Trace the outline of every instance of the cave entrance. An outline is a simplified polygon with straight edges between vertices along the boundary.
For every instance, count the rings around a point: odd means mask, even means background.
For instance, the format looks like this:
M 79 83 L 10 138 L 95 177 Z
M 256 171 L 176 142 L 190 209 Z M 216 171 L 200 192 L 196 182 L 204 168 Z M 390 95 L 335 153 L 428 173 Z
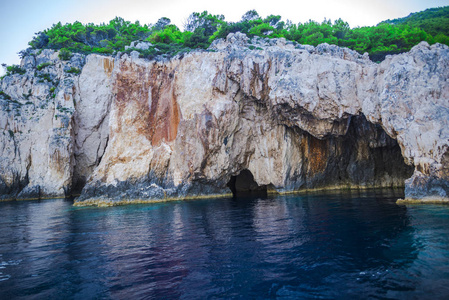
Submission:
M 267 197 L 267 186 L 265 185 L 260 186 L 255 182 L 253 174 L 249 170 L 245 169 L 240 172 L 237 176 L 232 176 L 230 180 L 227 185 L 232 191 L 234 197 L 239 196 L 252 196 Z

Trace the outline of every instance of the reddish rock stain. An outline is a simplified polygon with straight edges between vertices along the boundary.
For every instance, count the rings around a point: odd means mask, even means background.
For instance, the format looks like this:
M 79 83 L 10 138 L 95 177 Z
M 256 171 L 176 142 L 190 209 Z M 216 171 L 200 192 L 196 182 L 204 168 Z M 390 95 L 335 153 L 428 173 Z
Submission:
M 136 115 L 136 119 L 132 121 L 134 127 L 138 134 L 144 135 L 155 146 L 160 145 L 162 141 L 171 142 L 176 138 L 181 115 L 174 90 L 174 71 L 167 68 L 167 66 L 155 64 L 148 66 L 150 67 L 141 66 L 128 62 L 123 62 L 117 75 L 115 84 L 116 94 L 116 102 L 119 111 L 118 116 L 118 130 L 122 131 L 122 125 L 129 126 L 129 124 L 122 124 L 124 120 L 122 117 L 127 106 L 133 103 L 137 109 Z
M 307 160 L 308 164 L 307 165 L 307 170 L 310 176 L 311 175 L 323 172 L 326 169 L 328 160 L 328 141 L 324 140 L 320 140 L 312 136 L 303 139 L 301 143 L 302 152 Z
M 114 65 L 114 61 L 107 58 L 104 58 L 103 60 L 103 64 L 104 70 L 108 77 L 110 77 L 112 73 Z

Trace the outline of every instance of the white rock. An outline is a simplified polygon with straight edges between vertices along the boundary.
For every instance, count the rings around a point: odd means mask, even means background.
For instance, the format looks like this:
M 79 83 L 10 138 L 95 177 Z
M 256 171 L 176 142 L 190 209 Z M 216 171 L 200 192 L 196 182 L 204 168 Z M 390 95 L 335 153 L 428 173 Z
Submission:
M 402 184 L 406 170 L 396 172 L 390 161 L 394 156 L 394 142 L 373 125 L 381 126 L 389 136 L 397 140 L 402 157 L 398 163 L 401 167 L 402 160 L 415 167 L 415 174 L 407 183 L 406 194 L 411 197 L 423 197 L 432 193 L 432 186 L 438 186 L 438 195 L 444 198 L 449 191 L 449 64 L 448 46 L 420 43 L 408 53 L 389 57 L 380 64 L 372 63 L 366 56 L 347 49 L 325 44 L 317 46 L 295 45 L 282 39 L 252 39 L 251 43 L 260 48 L 249 50 L 249 40 L 244 34 L 236 33 L 213 43 L 211 48 L 214 52 L 194 52 L 162 62 L 138 59 L 139 53 L 135 51 L 116 59 L 95 55 L 88 56 L 80 76 L 68 74 L 63 70 L 84 62 L 84 57 L 77 57 L 68 62 L 59 61 L 55 52 L 46 49 L 36 57 L 36 65 L 46 62 L 53 64 L 44 70 L 60 85 L 51 93 L 52 84 L 34 77 L 33 61 L 26 58 L 22 64 L 30 70 L 24 75 L 10 76 L 1 81 L 1 89 L 19 103 L 1 99 L 0 125 L 0 191 L 14 196 L 26 185 L 22 197 L 38 192 L 42 196 L 67 194 L 74 186 L 88 180 L 81 199 L 85 200 L 103 190 L 113 197 L 130 197 L 156 198 L 221 193 L 228 191 L 227 182 L 244 170 L 249 170 L 258 185 L 265 185 L 282 192 L 311 187 L 348 185 L 355 186 L 386 186 Z M 392 173 L 375 174 L 374 151 L 385 151 L 387 166 Z M 130 47 L 144 50 L 150 44 L 133 42 Z M 361 121 L 363 114 L 371 124 Z M 27 97 L 34 103 L 26 105 Z

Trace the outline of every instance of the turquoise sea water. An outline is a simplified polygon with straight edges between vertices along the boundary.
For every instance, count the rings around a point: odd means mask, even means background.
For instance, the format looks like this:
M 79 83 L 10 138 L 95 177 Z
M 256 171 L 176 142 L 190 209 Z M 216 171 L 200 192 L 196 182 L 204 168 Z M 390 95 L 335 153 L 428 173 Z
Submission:
M 234 198 L 185 201 L 103 208 L 75 208 L 69 200 L 53 200 L 0 203 L 0 299 L 262 299 L 449 299 L 449 206 L 427 205 L 397 206 L 394 201 L 402 195 L 399 191 L 374 190 L 256 198 Z

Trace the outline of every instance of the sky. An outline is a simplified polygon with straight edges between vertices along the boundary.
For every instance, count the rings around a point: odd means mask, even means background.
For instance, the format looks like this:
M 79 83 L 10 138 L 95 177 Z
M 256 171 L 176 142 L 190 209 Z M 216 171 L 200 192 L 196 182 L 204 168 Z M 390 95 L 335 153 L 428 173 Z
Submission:
M 321 22 L 324 18 L 334 20 L 340 18 L 349 23 L 350 27 L 363 26 L 373 26 L 384 20 L 404 17 L 413 12 L 417 12 L 429 8 L 449 5 L 449 0 L 305 0 L 276 0 L 272 1 L 254 0 L 227 0 L 223 1 L 205 0 L 0 0 L 0 18 L 2 25 L 0 29 L 0 63 L 5 63 L 9 65 L 20 63 L 18 52 L 28 47 L 28 43 L 33 37 L 35 33 L 47 29 L 59 21 L 63 24 L 78 21 L 85 23 L 105 23 L 117 16 L 133 22 L 139 20 L 141 24 L 152 24 L 162 17 L 167 17 L 182 30 L 187 17 L 193 12 L 201 12 L 205 10 L 213 14 L 223 14 L 226 21 L 239 21 L 242 15 L 249 10 L 255 9 L 262 18 L 272 14 L 281 16 L 284 21 L 288 19 L 296 24 L 313 20 Z M 0 67 L 0 76 L 5 72 Z

